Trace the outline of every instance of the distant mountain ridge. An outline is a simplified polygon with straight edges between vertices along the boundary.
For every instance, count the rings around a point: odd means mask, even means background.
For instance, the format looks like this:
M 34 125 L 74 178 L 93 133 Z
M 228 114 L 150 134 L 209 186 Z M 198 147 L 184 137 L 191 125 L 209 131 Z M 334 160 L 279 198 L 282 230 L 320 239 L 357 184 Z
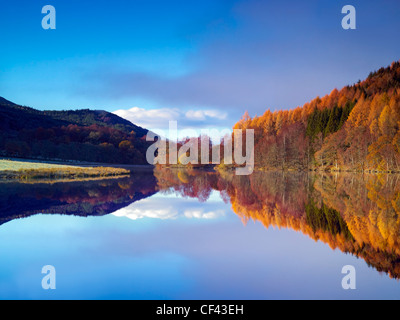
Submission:
M 91 110 L 87 109 L 60 111 L 42 111 L 25 106 L 18 105 L 0 96 L 0 155 L 7 156 L 16 156 L 29 158 L 71 160 L 113 163 L 145 164 L 145 151 L 148 145 L 145 139 L 148 130 L 132 123 L 112 113 L 102 110 Z
M 84 126 L 89 126 L 95 124 L 102 126 L 110 126 L 128 133 L 134 131 L 138 137 L 142 137 L 147 134 L 147 130 L 136 125 L 127 120 L 120 117 L 112 113 L 102 110 L 92 110 L 88 109 L 55 111 L 42 111 L 29 107 L 16 104 L 0 96 L 0 111 L 2 112 L 0 120 L 2 124 L 5 115 L 20 116 L 20 114 L 14 114 L 14 112 L 23 112 L 31 117 L 40 117 L 41 121 L 37 123 L 32 121 L 32 119 L 27 119 L 25 128 L 38 128 L 37 124 L 43 127 L 58 125 L 65 125 L 74 124 Z

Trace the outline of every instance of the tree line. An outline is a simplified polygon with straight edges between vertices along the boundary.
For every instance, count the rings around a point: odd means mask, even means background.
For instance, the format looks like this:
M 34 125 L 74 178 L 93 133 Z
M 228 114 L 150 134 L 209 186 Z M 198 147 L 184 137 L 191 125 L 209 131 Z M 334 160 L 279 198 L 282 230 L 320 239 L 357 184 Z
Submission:
M 367 171 L 400 171 L 400 62 L 393 62 L 390 66 L 370 73 L 367 79 L 351 86 L 347 86 L 339 90 L 335 89 L 329 94 L 322 98 L 318 97 L 300 107 L 291 110 L 267 111 L 262 115 L 251 118 L 247 111 L 239 122 L 235 123 L 234 129 L 255 129 L 255 163 L 259 168 L 270 169 Z

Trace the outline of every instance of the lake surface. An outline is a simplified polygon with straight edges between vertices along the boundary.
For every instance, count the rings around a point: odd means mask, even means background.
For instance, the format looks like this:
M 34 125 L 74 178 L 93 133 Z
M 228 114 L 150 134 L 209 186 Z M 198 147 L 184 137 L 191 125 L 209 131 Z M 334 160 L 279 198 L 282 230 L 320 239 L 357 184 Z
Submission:
M 196 171 L 158 170 L 151 172 L 138 172 L 127 178 L 74 182 L 0 183 L 0 299 L 302 299 L 400 299 L 400 197 L 400 181 L 397 175 L 316 175 L 292 173 L 254 173 L 250 176 L 239 177 L 232 174 Z M 342 289 L 342 268 L 347 265 L 354 266 L 356 273 L 356 290 Z M 42 268 L 46 265 L 54 266 L 56 273 L 56 289 L 43 290 L 42 285 Z

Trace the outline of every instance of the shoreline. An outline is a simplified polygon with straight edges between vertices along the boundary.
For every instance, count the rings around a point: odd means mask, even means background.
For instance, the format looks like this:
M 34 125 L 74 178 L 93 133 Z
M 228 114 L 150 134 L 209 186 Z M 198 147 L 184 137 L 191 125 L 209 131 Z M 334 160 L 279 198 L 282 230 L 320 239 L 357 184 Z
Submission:
M 88 162 L 84 162 L 72 160 L 68 161 L 69 160 L 61 160 L 52 159 L 54 160 L 40 159 L 28 159 L 24 158 L 10 157 L 0 156 L 0 161 L 5 161 L 22 162 L 27 163 L 44 164 L 65 166 L 76 167 L 102 167 L 117 168 L 121 168 L 129 170 L 138 169 L 154 169 L 154 165 L 146 164 L 141 164 L 137 165 L 133 164 L 116 164 L 108 163 Z
M 119 177 L 128 176 L 132 173 L 130 171 L 123 169 L 105 168 L 99 167 L 101 168 L 76 168 L 54 169 L 30 169 L 10 170 L 6 170 L 0 171 L 0 181 L 23 181 L 30 180 L 28 181 L 51 180 L 70 180 L 89 179 L 113 177 Z
M 119 167 L 91 166 L 76 166 L 69 164 L 59 164 L 29 161 L 22 161 L 8 160 L 0 159 L 0 181 L 21 181 L 32 180 L 36 181 L 43 180 L 69 180 L 88 179 L 112 177 L 120 177 L 132 174 L 132 168 L 131 170 Z

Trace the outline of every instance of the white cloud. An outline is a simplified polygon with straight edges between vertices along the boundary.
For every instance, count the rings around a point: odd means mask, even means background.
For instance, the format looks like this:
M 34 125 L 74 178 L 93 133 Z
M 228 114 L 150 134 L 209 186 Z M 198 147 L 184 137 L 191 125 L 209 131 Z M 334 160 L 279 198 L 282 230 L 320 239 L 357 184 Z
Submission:
M 172 207 L 160 209 L 151 209 L 145 210 L 138 208 L 128 206 L 117 211 L 111 214 L 118 217 L 125 217 L 134 220 L 145 218 L 151 218 L 164 220 L 169 219 L 176 219 L 178 215 L 177 211 L 172 208 Z
M 118 110 L 113 113 L 137 125 L 150 129 L 167 127 L 169 121 L 178 121 L 181 116 L 181 112 L 177 109 L 164 108 L 158 109 L 151 109 L 149 110 L 137 107 L 133 107 L 133 108 L 125 110 L 124 109 Z
M 200 109 L 198 110 L 189 110 L 187 111 L 175 108 L 169 108 L 147 109 L 136 107 L 129 109 L 122 109 L 112 112 L 115 114 L 137 125 L 157 133 L 168 131 L 170 121 L 177 121 L 178 130 L 185 129 L 190 129 L 199 130 L 209 128 L 222 128 L 231 127 L 231 122 L 227 118 L 228 114 L 226 112 L 222 112 L 218 110 L 209 109 L 205 110 Z
M 190 210 L 185 210 L 184 215 L 187 218 L 207 219 L 214 219 L 224 215 L 224 211 L 222 210 L 213 211 L 205 212 L 201 209 L 194 210 L 188 209 Z
M 153 197 L 136 202 L 124 208 L 118 210 L 111 214 L 115 216 L 128 218 L 134 220 L 146 218 L 166 220 L 171 219 L 185 218 L 192 219 L 215 219 L 225 215 L 225 211 L 222 209 L 212 209 L 217 203 L 199 203 L 197 199 L 182 199 L 175 195 L 172 197 L 168 197 L 168 202 L 172 204 L 168 206 L 165 205 L 165 197 Z
M 217 110 L 190 110 L 186 112 L 185 116 L 189 119 L 203 121 L 207 119 L 205 118 L 215 118 L 220 120 L 224 120 L 228 117 L 226 112 L 221 112 Z

